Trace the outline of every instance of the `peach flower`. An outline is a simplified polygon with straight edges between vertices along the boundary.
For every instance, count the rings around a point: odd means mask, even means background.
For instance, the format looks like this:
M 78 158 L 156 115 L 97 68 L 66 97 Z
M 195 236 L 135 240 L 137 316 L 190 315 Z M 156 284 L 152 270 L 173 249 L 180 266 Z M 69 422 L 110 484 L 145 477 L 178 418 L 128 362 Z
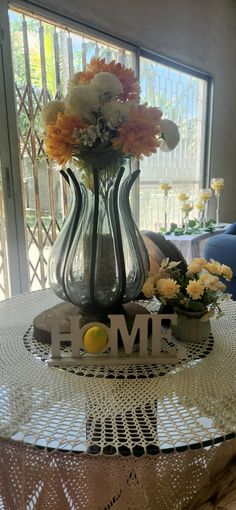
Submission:
M 176 297 L 178 294 L 180 290 L 180 286 L 174 279 L 170 278 L 161 278 L 161 279 L 157 281 L 157 290 L 160 295 L 168 299 L 172 299 Z
M 83 122 L 77 117 L 72 117 L 64 115 L 61 113 L 59 113 L 55 124 L 49 124 L 46 128 L 46 138 L 45 140 L 47 153 L 50 159 L 56 159 L 61 166 L 71 159 L 74 145 L 75 141 L 73 137 L 73 133 L 75 128 L 83 128 L 88 125 Z
M 118 131 L 119 135 L 113 138 L 112 143 L 114 149 L 122 151 L 125 155 L 132 155 L 138 159 L 142 159 L 142 156 L 149 156 L 156 151 L 156 149 L 160 146 L 160 142 L 158 136 L 160 132 L 159 123 L 162 113 L 157 107 L 148 107 L 146 102 L 144 105 L 140 105 L 136 108 L 130 107 L 129 120 L 119 127 Z
M 186 288 L 186 290 L 189 296 L 194 300 L 200 299 L 202 297 L 205 288 L 204 283 L 199 280 L 197 280 L 193 279 L 195 280 L 190 280 Z
M 205 269 L 211 273 L 213 274 L 220 275 L 221 273 L 221 264 L 213 259 L 210 259 L 210 262 L 207 262 L 205 266 Z
M 224 264 L 222 264 L 221 267 L 221 274 L 226 280 L 230 281 L 232 279 L 233 275 L 232 269 L 228 266 Z

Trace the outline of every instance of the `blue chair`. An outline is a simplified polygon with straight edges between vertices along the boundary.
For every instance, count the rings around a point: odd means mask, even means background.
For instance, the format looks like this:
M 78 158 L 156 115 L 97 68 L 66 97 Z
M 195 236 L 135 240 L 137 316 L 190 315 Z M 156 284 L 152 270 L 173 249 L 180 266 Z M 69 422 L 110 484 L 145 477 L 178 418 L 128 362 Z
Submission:
M 205 246 L 204 255 L 207 260 L 214 259 L 218 261 L 231 267 L 233 273 L 233 277 L 230 282 L 224 281 L 226 283 L 227 291 L 232 295 L 232 299 L 236 300 L 236 221 L 226 229 L 224 233 L 210 237 Z

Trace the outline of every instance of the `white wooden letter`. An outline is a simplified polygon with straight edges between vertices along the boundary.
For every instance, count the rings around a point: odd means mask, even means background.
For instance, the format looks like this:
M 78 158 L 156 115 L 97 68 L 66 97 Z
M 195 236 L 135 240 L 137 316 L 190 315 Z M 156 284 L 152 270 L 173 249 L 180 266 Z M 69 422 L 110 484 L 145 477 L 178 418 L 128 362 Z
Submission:
M 112 338 L 111 347 L 111 355 L 116 356 L 118 355 L 118 330 L 120 333 L 126 354 L 131 354 L 133 350 L 136 335 L 139 329 L 140 339 L 140 355 L 147 355 L 148 329 L 148 319 L 151 317 L 148 315 L 141 314 L 136 316 L 133 324 L 131 333 L 128 332 L 125 317 L 122 315 L 109 315 L 108 317 L 110 320 L 110 337 Z
M 52 358 L 56 358 L 61 357 L 60 346 L 62 341 L 70 341 L 71 343 L 72 357 L 79 357 L 80 353 L 81 345 L 79 331 L 80 333 L 80 320 L 81 316 L 77 315 L 72 315 L 74 316 L 70 316 L 71 332 L 69 333 L 60 333 L 60 317 L 55 316 L 51 318 L 50 323 L 51 321 L 51 340 Z
M 161 354 L 161 339 L 164 335 L 168 340 L 171 340 L 171 328 L 170 328 L 165 331 L 165 335 L 162 334 L 162 319 L 166 319 L 170 320 L 173 324 L 177 324 L 177 314 L 156 314 L 151 316 L 152 320 L 152 356 L 160 356 Z

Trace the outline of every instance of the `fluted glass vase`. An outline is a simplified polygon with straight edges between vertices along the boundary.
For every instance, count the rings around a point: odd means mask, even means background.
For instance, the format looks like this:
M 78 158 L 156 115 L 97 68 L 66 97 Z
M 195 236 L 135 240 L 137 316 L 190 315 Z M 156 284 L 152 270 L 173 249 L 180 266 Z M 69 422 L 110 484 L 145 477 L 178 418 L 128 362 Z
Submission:
M 97 315 L 119 310 L 122 304 L 134 300 L 140 292 L 147 275 L 149 264 L 148 254 L 141 235 L 134 221 L 130 206 L 129 197 L 131 188 L 140 171 L 132 172 L 124 179 L 124 160 L 120 158 L 110 160 L 107 156 L 101 154 L 99 158 L 86 157 L 81 175 L 84 179 L 79 181 L 74 172 L 68 170 L 68 177 L 72 193 L 72 199 L 71 208 L 60 233 L 51 251 L 49 262 L 49 284 L 56 294 L 61 298 L 78 306 L 83 310 Z

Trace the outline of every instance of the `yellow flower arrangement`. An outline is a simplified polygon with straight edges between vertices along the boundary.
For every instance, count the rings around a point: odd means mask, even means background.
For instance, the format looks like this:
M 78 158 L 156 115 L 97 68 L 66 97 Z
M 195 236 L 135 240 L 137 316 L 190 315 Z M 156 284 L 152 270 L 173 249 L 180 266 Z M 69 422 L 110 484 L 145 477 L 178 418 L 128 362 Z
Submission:
M 178 128 L 173 122 L 166 119 L 162 120 L 162 111 L 156 107 L 149 107 L 147 103 L 140 105 L 139 101 L 140 89 L 138 81 L 133 71 L 114 61 L 106 64 L 105 59 L 93 58 L 85 71 L 76 73 L 68 82 L 68 93 L 62 101 L 53 101 L 46 105 L 43 111 L 43 118 L 45 125 L 45 139 L 46 151 L 49 158 L 57 161 L 61 165 L 65 165 L 74 155 L 79 163 L 86 163 L 85 153 L 100 154 L 105 151 L 109 151 L 109 157 L 115 159 L 133 156 L 139 159 L 156 152 L 158 146 L 163 150 L 172 150 L 177 144 L 179 140 Z
M 150 274 L 143 287 L 143 294 L 148 298 L 155 296 L 164 304 L 170 305 L 174 308 L 189 312 L 199 312 L 204 319 L 212 315 L 216 308 L 221 315 L 220 302 L 224 299 L 229 299 L 230 295 L 225 293 L 226 285 L 220 280 L 220 276 L 229 281 L 232 277 L 232 272 L 231 268 L 212 259 L 209 262 L 203 258 L 194 258 L 187 267 L 187 271 L 184 273 L 180 271 L 179 266 L 180 262 L 169 262 L 169 259 L 164 259 L 158 271 Z

